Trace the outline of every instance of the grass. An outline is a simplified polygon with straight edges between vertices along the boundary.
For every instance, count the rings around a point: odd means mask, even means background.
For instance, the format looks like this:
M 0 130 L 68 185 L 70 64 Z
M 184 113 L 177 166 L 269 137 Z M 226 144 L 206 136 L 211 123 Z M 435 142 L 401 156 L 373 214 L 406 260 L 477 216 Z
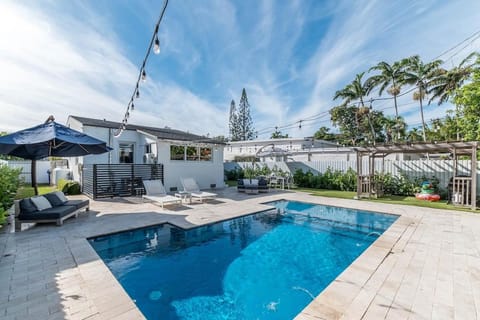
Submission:
M 362 199 L 361 201 L 367 201 L 394 204 L 409 205 L 413 206 L 439 209 L 452 210 L 472 212 L 471 208 L 463 207 L 457 207 L 450 204 L 447 204 L 446 200 L 436 202 L 432 202 L 423 200 L 419 200 L 412 196 L 401 196 L 391 195 L 389 196 L 385 196 L 381 198 Z M 296 190 L 309 193 L 313 195 L 320 196 L 336 198 L 348 199 L 352 199 L 356 196 L 356 192 L 349 191 L 327 190 L 320 189 L 300 188 L 296 189 Z M 474 212 L 480 212 L 478 209 Z
M 236 187 L 237 185 L 237 180 L 227 180 L 226 183 L 229 187 Z
M 29 197 L 34 196 L 34 188 L 32 187 L 25 186 L 21 186 L 17 191 L 16 199 L 21 199 Z M 39 195 L 40 195 L 55 191 L 57 190 L 55 186 L 45 185 L 38 185 L 38 191 Z
M 17 193 L 15 197 L 16 200 L 34 196 L 34 187 L 22 186 L 17 190 Z M 48 185 L 38 185 L 38 191 L 39 195 L 40 195 L 55 191 L 57 190 L 56 187 Z M 5 216 L 6 212 L 6 210 L 4 213 L 0 212 L 0 227 L 6 223 L 6 221 L 7 217 Z

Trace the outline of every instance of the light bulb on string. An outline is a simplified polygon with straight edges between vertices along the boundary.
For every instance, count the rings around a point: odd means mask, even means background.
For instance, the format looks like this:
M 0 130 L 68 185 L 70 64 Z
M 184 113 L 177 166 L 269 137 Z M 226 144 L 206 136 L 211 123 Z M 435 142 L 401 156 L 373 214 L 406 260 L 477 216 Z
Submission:
M 150 39 L 149 46 L 142 64 L 140 68 L 140 73 L 137 79 L 136 86 L 133 92 L 129 103 L 128 103 L 126 112 L 124 118 L 117 131 L 114 135 L 116 137 L 120 136 L 122 132 L 126 129 L 126 125 L 130 115 L 130 112 L 134 111 L 135 107 L 133 101 L 140 98 L 139 85 L 141 80 L 143 82 L 147 81 L 146 67 L 148 58 L 152 50 L 156 54 L 160 54 L 160 42 L 158 34 L 160 24 L 162 21 L 166 9 L 168 4 L 168 0 L 164 0 L 163 7 L 158 20 L 155 26 L 155 30 Z
M 160 52 L 160 42 L 158 36 L 158 34 L 156 34 L 153 48 L 153 52 L 158 55 Z

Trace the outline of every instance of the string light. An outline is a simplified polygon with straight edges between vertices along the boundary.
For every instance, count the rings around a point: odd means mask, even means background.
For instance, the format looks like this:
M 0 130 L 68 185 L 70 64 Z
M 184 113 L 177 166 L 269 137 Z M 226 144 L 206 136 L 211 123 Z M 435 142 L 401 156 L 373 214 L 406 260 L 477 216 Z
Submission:
M 158 37 L 158 33 L 155 38 L 154 46 L 153 48 L 153 52 L 158 55 L 160 52 L 160 42 Z
M 120 126 L 114 134 L 114 137 L 119 137 L 124 130 L 126 130 L 126 125 L 130 116 L 130 112 L 135 110 L 134 99 L 140 98 L 139 85 L 140 81 L 145 82 L 147 78 L 147 74 L 145 69 L 147 64 L 148 58 L 152 51 L 156 54 L 160 54 L 160 42 L 158 37 L 159 27 L 161 22 L 163 18 L 168 4 L 168 0 L 164 0 L 163 6 L 158 20 L 155 26 L 155 28 L 148 47 L 146 53 L 146 54 L 140 69 L 135 88 L 129 101 L 124 117 Z

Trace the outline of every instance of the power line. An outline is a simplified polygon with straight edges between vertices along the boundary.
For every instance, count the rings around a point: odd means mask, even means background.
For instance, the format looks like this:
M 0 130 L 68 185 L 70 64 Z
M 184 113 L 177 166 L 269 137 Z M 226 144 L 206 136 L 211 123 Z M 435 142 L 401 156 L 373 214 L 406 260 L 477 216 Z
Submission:
M 454 50 L 459 47 L 463 44 L 469 42 L 453 54 L 443 62 L 450 60 L 457 55 L 467 47 L 475 41 L 480 38 L 480 29 L 468 37 L 452 47 L 446 50 L 432 60 L 436 60 Z M 305 118 L 306 119 L 300 119 L 292 123 L 282 126 L 278 126 L 265 128 L 257 132 L 262 132 L 271 128 L 277 129 L 285 129 L 292 128 L 292 126 L 297 125 L 301 126 L 302 122 L 308 121 L 307 119 L 313 118 L 323 113 L 329 113 L 329 111 L 325 111 Z M 376 101 L 389 101 L 395 98 L 395 97 L 381 97 L 375 98 L 367 99 L 363 100 L 371 104 Z M 406 91 L 399 94 L 395 96 L 397 98 L 401 97 L 417 89 L 418 87 L 414 86 Z M 356 104 L 360 103 L 360 99 L 356 101 L 350 102 L 350 104 Z M 382 110 L 393 108 L 392 106 L 387 108 L 381 109 Z
M 168 4 L 168 0 L 164 0 L 163 6 L 160 15 L 156 24 L 149 44 L 146 51 L 145 57 L 141 66 L 134 90 L 128 103 L 124 117 L 120 126 L 117 130 L 114 135 L 115 137 L 119 137 L 126 128 L 127 123 L 130 116 L 130 112 L 135 110 L 134 99 L 140 98 L 140 93 L 139 89 L 140 81 L 146 81 L 147 74 L 145 69 L 148 59 L 153 47 L 153 51 L 156 55 L 160 53 L 160 42 L 158 36 L 159 27 L 161 22 L 163 18 Z

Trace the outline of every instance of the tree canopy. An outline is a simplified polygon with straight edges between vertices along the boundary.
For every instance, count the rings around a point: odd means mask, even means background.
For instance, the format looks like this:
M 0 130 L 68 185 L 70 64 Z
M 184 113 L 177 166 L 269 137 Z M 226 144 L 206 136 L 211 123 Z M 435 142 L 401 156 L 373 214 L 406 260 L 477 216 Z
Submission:
M 231 141 L 240 141 L 251 140 L 255 138 L 255 133 L 252 118 L 250 112 L 250 106 L 245 88 L 243 88 L 241 98 L 238 106 L 238 110 L 236 109 L 234 100 L 232 100 L 230 105 L 229 122 L 229 130 Z

